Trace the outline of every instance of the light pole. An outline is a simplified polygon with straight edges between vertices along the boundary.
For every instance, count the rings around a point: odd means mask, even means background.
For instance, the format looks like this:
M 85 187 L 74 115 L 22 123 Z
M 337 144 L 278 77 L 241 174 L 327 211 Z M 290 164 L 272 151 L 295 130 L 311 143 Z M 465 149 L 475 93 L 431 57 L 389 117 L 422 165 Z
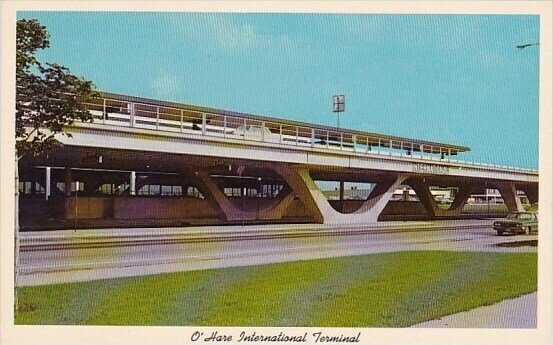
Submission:
M 79 185 L 79 181 L 75 181 L 75 205 L 74 226 L 74 230 L 76 233 L 77 229 L 77 225 L 78 209 L 78 197 Z
M 257 179 L 257 187 L 258 189 L 257 194 L 258 198 L 262 198 L 263 197 L 262 188 L 262 179 L 263 178 L 259 177 Z M 259 220 L 259 203 L 260 199 L 258 199 L 256 203 L 256 220 L 260 221 Z
M 340 113 L 345 111 L 345 95 L 334 95 L 333 98 L 333 112 L 338 114 L 337 115 L 337 128 L 340 129 Z

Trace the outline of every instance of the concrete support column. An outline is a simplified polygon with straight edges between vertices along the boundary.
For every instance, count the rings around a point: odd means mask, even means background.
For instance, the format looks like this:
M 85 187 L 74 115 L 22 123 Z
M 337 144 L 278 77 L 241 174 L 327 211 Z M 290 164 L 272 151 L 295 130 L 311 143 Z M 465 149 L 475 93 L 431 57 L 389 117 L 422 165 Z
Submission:
M 220 218 L 227 220 L 231 220 L 234 218 L 231 211 L 232 205 L 228 199 L 206 172 L 199 171 L 199 172 L 190 173 L 188 179 L 202 194 L 207 202 L 216 210 Z
M 520 189 L 524 192 L 528 199 L 531 204 L 537 203 L 539 199 L 539 186 L 536 182 L 535 184 L 527 185 L 522 185 Z
M 437 217 L 456 216 L 460 215 L 466 202 L 470 196 L 475 186 L 471 184 L 463 184 L 459 186 L 459 190 L 452 203 L 448 209 L 443 209 L 438 206 L 430 190 L 430 186 L 424 180 L 418 179 L 411 179 L 406 183 L 411 186 L 419 198 L 420 201 L 426 209 L 428 215 L 432 217 Z
M 261 219 L 267 220 L 272 219 L 281 219 L 286 210 L 290 206 L 294 199 L 295 195 L 289 187 L 285 186 L 278 194 L 273 202 L 266 208 L 260 210 L 258 215 L 260 220 Z
M 65 196 L 71 196 L 71 190 L 72 174 L 71 169 L 70 167 L 66 167 L 65 170 Z
M 151 178 L 151 177 L 140 176 L 135 182 L 135 194 L 139 192 L 145 185 L 150 184 Z
M 32 171 L 30 175 L 31 179 L 31 191 L 30 191 L 32 195 L 36 195 L 37 189 L 36 187 L 37 183 L 36 173 L 35 169 L 32 169 Z
M 408 189 L 404 189 L 403 192 L 402 198 L 403 196 L 403 201 L 409 201 L 410 199 L 409 191 Z
M 48 200 L 50 196 L 51 192 L 51 167 L 46 167 L 45 176 L 45 199 Z
M 84 193 L 90 195 L 90 194 L 94 194 L 101 184 L 102 183 L 89 177 L 88 177 L 83 181 L 84 183 Z
M 428 216 L 432 217 L 437 216 L 440 212 L 440 210 L 436 203 L 427 183 L 421 179 L 417 179 L 413 178 L 406 182 L 415 192 L 420 201 L 424 207 L 426 211 Z
M 136 172 L 134 171 L 133 170 L 130 174 L 130 195 L 135 195 L 136 193 Z
M 283 189 L 275 199 L 268 205 L 262 209 L 251 210 L 240 208 L 243 199 L 235 204 L 223 193 L 221 189 L 209 175 L 207 172 L 201 171 L 190 174 L 188 180 L 198 188 L 208 203 L 217 211 L 221 218 L 229 221 L 248 220 L 254 220 L 259 219 L 268 220 L 281 219 L 284 213 L 294 199 L 294 195 L 289 188 Z
M 466 184 L 459 186 L 459 189 L 452 203 L 447 211 L 454 212 L 457 214 L 461 213 L 467 201 L 471 196 L 475 187 L 473 184 Z
M 286 182 L 297 196 L 313 217 L 315 222 L 324 224 L 325 220 L 324 214 L 332 214 L 332 212 L 337 213 L 328 202 L 326 198 L 315 183 L 311 178 L 307 169 L 297 168 L 286 165 L 274 165 L 273 170 L 283 177 Z
M 378 182 L 371 191 L 367 199 L 364 203 L 354 214 L 372 214 L 374 217 L 374 221 L 376 221 L 378 216 L 392 197 L 394 193 L 401 185 L 407 176 L 404 174 L 400 174 L 396 175 L 393 175 L 385 179 Z
M 503 181 L 495 184 L 504 201 L 509 211 L 509 212 L 518 211 L 524 211 L 524 208 L 519 197 L 518 197 L 515 185 L 515 183 L 511 181 Z
M 182 196 L 185 197 L 187 196 L 188 184 L 188 180 L 185 174 L 180 174 L 181 184 L 182 192 Z
M 390 199 L 394 192 L 408 176 L 407 174 L 399 174 L 390 176 L 386 181 L 379 182 L 371 192 L 368 199 L 365 202 L 356 212 L 348 214 L 344 214 L 337 211 L 331 206 L 323 193 L 318 187 L 311 177 L 308 170 L 304 168 L 284 165 L 280 166 L 275 166 L 273 169 L 281 175 L 313 216 L 315 221 L 319 223 L 330 224 L 364 224 L 377 221 L 378 217 Z

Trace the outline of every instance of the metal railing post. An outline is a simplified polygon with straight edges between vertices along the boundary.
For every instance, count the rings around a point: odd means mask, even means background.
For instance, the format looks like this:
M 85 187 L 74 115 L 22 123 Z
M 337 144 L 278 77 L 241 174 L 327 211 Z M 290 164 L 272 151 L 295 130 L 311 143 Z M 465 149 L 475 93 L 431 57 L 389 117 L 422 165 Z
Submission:
M 370 150 L 369 138 L 367 135 L 366 140 L 366 152 L 367 154 Z
M 403 141 L 400 141 L 400 155 L 402 158 L 404 154 L 403 153 Z
M 264 142 L 265 142 L 265 121 L 262 121 L 261 124 L 261 141 Z
M 311 130 L 311 147 L 314 147 L 315 135 L 315 130 L 313 127 Z
M 159 109 L 160 111 L 159 106 L 157 106 L 156 109 L 156 130 L 159 129 L 159 118 L 160 114 Z
M 279 127 L 279 142 L 281 145 L 283 140 L 282 139 L 283 133 L 282 124 L 280 124 Z
M 378 154 L 381 154 L 381 140 L 379 137 L 378 142 Z
M 223 118 L 223 137 L 225 137 L 226 139 L 227 125 L 227 117 L 226 114 Z
M 103 116 L 102 121 L 103 119 L 102 123 L 105 124 L 107 112 L 106 114 L 106 100 L 104 97 L 103 102 Z
M 340 150 L 343 150 L 343 132 L 340 132 Z
M 298 145 L 299 139 L 299 126 L 296 126 L 296 135 L 295 142 L 296 140 L 296 145 Z
M 420 159 L 424 159 L 423 155 L 424 151 L 424 145 L 422 144 L 421 143 L 419 147 L 420 149 L 420 153 L 421 151 L 420 155 Z
M 134 103 L 130 103 L 128 104 L 129 112 L 129 123 L 130 127 L 134 127 L 135 125 L 135 121 L 134 116 L 135 118 L 135 113 L 134 109 L 135 107 Z
M 202 113 L 202 135 L 205 135 L 206 133 L 206 114 L 204 113 Z
M 184 124 L 184 112 L 181 108 L 180 113 L 180 130 L 181 134 L 183 132 Z
M 389 156 L 393 155 L 392 154 L 392 140 L 390 140 L 389 143 Z
M 327 130 L 326 137 L 326 148 L 329 149 L 329 130 Z

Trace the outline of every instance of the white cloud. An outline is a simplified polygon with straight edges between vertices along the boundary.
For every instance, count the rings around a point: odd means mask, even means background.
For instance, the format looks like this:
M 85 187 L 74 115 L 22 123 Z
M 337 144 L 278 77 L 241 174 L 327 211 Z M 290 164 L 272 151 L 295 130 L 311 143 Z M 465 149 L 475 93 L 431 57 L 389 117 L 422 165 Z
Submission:
M 155 91 L 156 97 L 168 99 L 175 97 L 182 86 L 180 81 L 178 77 L 174 74 L 172 74 L 163 69 L 159 69 L 155 77 L 152 82 L 152 87 Z
M 187 39 L 193 39 L 200 41 L 212 48 L 214 47 L 229 52 L 237 52 L 242 50 L 260 47 L 272 47 L 285 48 L 290 47 L 293 43 L 290 37 L 284 34 L 278 35 L 265 34 L 258 31 L 255 26 L 248 23 L 235 21 L 234 19 L 218 15 L 208 16 L 193 18 L 184 31 L 181 27 L 178 31 L 183 32 Z

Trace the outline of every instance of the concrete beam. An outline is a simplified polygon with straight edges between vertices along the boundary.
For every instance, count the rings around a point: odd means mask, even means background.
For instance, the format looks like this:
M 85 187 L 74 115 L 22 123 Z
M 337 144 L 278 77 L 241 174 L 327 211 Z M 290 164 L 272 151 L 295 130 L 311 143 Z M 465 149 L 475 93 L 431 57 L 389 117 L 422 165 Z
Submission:
M 529 171 L 519 171 L 512 169 L 480 165 L 468 165 L 457 162 L 421 160 L 408 156 L 388 156 L 362 152 L 346 151 L 333 151 L 308 147 L 300 145 L 281 145 L 274 143 L 233 140 L 209 136 L 201 136 L 124 127 L 110 128 L 97 124 L 79 123 L 69 129 L 72 134 L 71 138 L 63 136 L 55 137 L 67 147 L 74 146 L 93 148 L 128 150 L 130 148 L 141 151 L 209 157 L 256 160 L 265 162 L 293 164 L 300 164 L 309 168 L 309 166 L 363 169 L 387 171 L 394 173 L 411 173 L 416 171 L 416 167 L 422 164 L 427 166 L 440 167 L 445 171 L 442 176 L 500 180 L 511 180 L 523 183 L 532 182 L 538 182 L 538 173 Z M 441 176 L 443 173 L 435 173 L 434 176 Z

